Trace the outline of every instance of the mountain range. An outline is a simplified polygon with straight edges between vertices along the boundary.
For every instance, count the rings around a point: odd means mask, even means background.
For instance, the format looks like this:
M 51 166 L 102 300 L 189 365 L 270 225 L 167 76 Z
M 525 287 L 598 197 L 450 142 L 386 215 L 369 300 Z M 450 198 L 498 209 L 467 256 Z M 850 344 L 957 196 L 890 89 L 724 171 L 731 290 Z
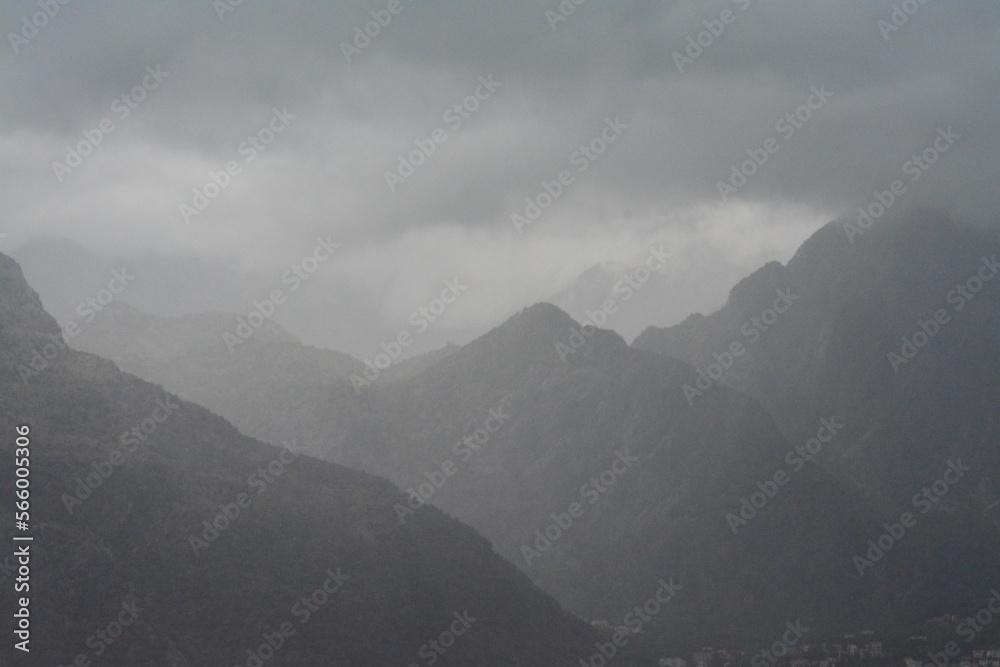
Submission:
M 71 343 L 225 417 L 248 435 L 274 443 L 293 436 L 310 455 L 389 479 L 407 496 L 394 505 L 393 521 L 406 526 L 433 505 L 478 530 L 506 558 L 569 610 L 583 618 L 636 623 L 629 613 L 667 584 L 676 583 L 677 594 L 640 628 L 664 650 L 712 645 L 768 646 L 789 621 L 803 620 L 817 639 L 870 629 L 900 640 L 914 634 L 933 635 L 946 615 L 968 613 L 998 580 L 997 390 L 997 296 L 991 279 L 999 239 L 991 232 L 964 227 L 936 213 L 924 213 L 855 234 L 837 220 L 817 231 L 786 265 L 771 262 L 736 285 L 719 312 L 692 316 L 675 327 L 646 329 L 630 346 L 614 332 L 580 324 L 549 303 L 529 307 L 467 345 L 450 347 L 383 370 L 336 352 L 307 347 L 272 322 L 231 351 L 221 335 L 238 324 L 233 315 L 155 317 L 114 302 Z
M 122 371 L 112 362 L 65 346 L 57 322 L 46 313 L 13 259 L 0 255 L 0 429 L 4 434 L 0 478 L 13 481 L 16 466 L 30 471 L 26 523 L 16 534 L 34 539 L 14 543 L 13 505 L 5 505 L 2 538 L 22 551 L 6 550 L 0 562 L 5 589 L 18 579 L 24 600 L 4 595 L 1 612 L 9 620 L 24 607 L 30 620 L 29 650 L 34 664 L 197 665 L 324 665 L 335 664 L 571 665 L 594 652 L 601 636 L 538 589 L 479 534 L 431 507 L 401 524 L 393 508 L 407 497 L 386 480 L 307 456 L 291 434 L 274 446 L 244 435 L 224 419 L 157 386 Z M 273 342 L 261 333 L 263 345 L 287 342 L 276 330 Z M 217 318 L 198 318 L 198 327 L 216 327 Z M 641 653 L 636 641 L 621 652 Z

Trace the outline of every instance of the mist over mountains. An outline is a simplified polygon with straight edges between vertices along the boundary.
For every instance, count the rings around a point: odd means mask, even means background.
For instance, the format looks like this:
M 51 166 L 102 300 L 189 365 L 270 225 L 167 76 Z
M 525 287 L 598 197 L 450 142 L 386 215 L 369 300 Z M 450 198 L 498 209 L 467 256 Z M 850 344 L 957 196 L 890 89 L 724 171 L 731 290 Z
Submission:
M 823 3 L 725 0 L 651 2 L 382 0 L 141 0 L 125 3 L 15 0 L 0 4 L 0 536 L 0 667 L 1000 667 L 1000 113 L 1000 3 L 975 0 L 843 0 Z
M 630 347 L 614 332 L 582 326 L 552 304 L 533 305 L 469 344 L 410 361 L 411 370 L 358 383 L 371 368 L 347 355 L 306 347 L 270 324 L 230 353 L 222 340 L 224 317 L 157 318 L 115 303 L 73 342 L 228 418 L 246 433 L 272 443 L 292 434 L 311 455 L 388 478 L 409 496 L 394 507 L 394 521 L 403 526 L 433 505 L 475 528 L 540 587 L 582 618 L 617 620 L 664 579 L 682 586 L 668 608 L 642 630 L 662 647 L 761 646 L 787 619 L 810 619 L 820 637 L 873 629 L 898 641 L 929 632 L 927 623 L 945 614 L 960 614 L 996 578 L 997 422 L 997 299 L 987 279 L 960 307 L 952 293 L 991 263 L 998 236 L 930 214 L 874 229 L 852 244 L 838 220 L 810 238 L 786 265 L 770 263 L 736 285 L 723 309 L 667 329 L 648 329 Z M 870 548 L 907 510 L 915 521 L 884 555 Z M 950 318 L 935 328 L 926 323 L 942 308 Z
M 597 634 L 536 589 L 472 530 L 430 507 L 405 525 L 398 522 L 392 507 L 407 498 L 383 479 L 306 457 L 291 438 L 274 447 L 242 435 L 222 418 L 120 370 L 104 359 L 60 346 L 55 357 L 46 358 L 61 333 L 11 259 L 0 258 L 0 325 L 4 431 L 28 426 L 35 542 L 31 543 L 32 658 L 53 664 L 87 660 L 124 665 L 254 664 L 264 656 L 271 664 L 404 664 L 433 655 L 444 664 L 574 664 L 573 654 L 590 655 Z M 37 349 L 48 363 L 26 383 L 18 373 Z M 13 477 L 14 456 L 3 456 L 0 474 Z M 3 597 L 4 617 L 14 617 L 15 600 Z M 8 558 L 3 561 L 5 582 L 18 570 Z M 450 631 L 447 648 L 429 645 Z M 4 535 L 9 544 L 14 523 L 5 522 Z

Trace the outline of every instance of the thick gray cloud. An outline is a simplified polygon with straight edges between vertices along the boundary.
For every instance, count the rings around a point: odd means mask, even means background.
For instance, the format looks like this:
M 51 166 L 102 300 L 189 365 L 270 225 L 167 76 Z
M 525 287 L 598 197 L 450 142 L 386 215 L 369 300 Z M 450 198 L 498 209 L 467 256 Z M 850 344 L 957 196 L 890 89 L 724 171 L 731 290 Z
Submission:
M 639 261 L 650 244 L 666 242 L 674 253 L 673 282 L 661 286 L 664 311 L 648 315 L 650 323 L 667 324 L 694 307 L 718 307 L 734 279 L 770 259 L 786 260 L 800 242 L 826 220 L 851 213 L 899 178 L 907 185 L 893 212 L 928 204 L 982 225 L 996 222 L 1000 84 L 1000 5 L 978 2 L 768 2 L 764 1 L 606 2 L 400 0 L 400 12 L 348 62 L 343 48 L 390 2 L 285 2 L 245 0 L 219 17 L 220 2 L 181 0 L 139 2 L 7 2 L 0 12 L 5 40 L 0 57 L 0 194 L 4 203 L 4 250 L 44 265 L 43 240 L 72 242 L 94 254 L 97 266 L 144 261 L 159 274 L 132 296 L 151 311 L 174 312 L 210 307 L 245 310 L 327 234 L 342 247 L 278 317 L 309 342 L 365 355 L 407 325 L 407 316 L 438 293 L 444 280 L 460 275 L 470 289 L 425 337 L 423 347 L 482 331 L 522 307 L 565 290 L 590 267 Z M 520 234 L 510 219 L 563 170 L 572 171 L 572 183 Z M 438 128 L 446 138 L 405 181 L 390 188 L 384 176 Z M 188 223 L 179 210 L 232 160 L 240 172 Z M 947 127 L 960 137 L 915 181 L 902 169 Z M 69 174 L 52 169 L 101 122 L 114 129 Z M 273 122 L 274 109 L 294 116 L 250 162 L 240 145 Z M 573 152 L 598 137 L 608 118 L 628 127 L 594 160 Z M 724 199 L 718 188 L 742 162 L 765 153 L 768 160 Z M 483 88 L 480 76 L 501 84 L 458 124 L 448 110 Z M 149 77 L 147 67 L 167 73 L 140 101 L 119 99 Z M 564 21 L 551 23 L 561 8 L 576 7 Z M 24 18 L 43 25 L 34 35 Z M 822 102 L 812 90 L 833 93 Z

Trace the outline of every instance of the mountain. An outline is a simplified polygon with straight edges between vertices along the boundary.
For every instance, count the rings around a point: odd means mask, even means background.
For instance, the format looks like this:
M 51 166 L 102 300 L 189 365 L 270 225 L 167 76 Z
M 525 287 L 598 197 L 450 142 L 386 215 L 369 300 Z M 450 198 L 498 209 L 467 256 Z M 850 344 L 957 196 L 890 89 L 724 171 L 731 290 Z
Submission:
M 356 426 L 354 422 L 360 402 L 350 377 L 364 378 L 366 364 L 346 354 L 306 346 L 274 321 L 266 320 L 255 329 L 244 316 L 210 313 L 174 317 L 154 316 L 125 303 L 113 301 L 89 322 L 80 322 L 74 336 L 65 333 L 71 345 L 114 361 L 122 369 L 159 384 L 185 398 L 206 407 L 238 425 L 245 432 L 272 442 L 295 436 L 307 452 L 333 460 L 330 455 Z M 441 349 L 394 362 L 376 377 L 378 383 L 394 382 L 415 375 L 460 348 L 451 343 Z M 261 387 L 266 385 L 266 407 L 261 405 Z
M 647 274 L 640 269 L 640 276 L 647 279 L 640 283 L 633 275 L 643 264 L 635 266 L 625 262 L 606 262 L 594 265 L 583 272 L 569 286 L 550 296 L 546 301 L 558 307 L 579 322 L 599 323 L 592 322 L 589 313 L 598 313 L 602 303 L 609 299 L 622 300 L 622 307 L 610 318 L 605 328 L 611 328 L 627 339 L 635 338 L 647 325 L 650 313 L 656 313 L 658 321 L 679 321 L 700 301 L 717 301 L 700 285 L 685 284 L 684 273 L 677 268 L 675 258 L 671 255 L 671 263 Z
M 0 430 L 3 434 L 0 480 L 15 480 L 15 465 L 30 470 L 29 531 L 35 541 L 15 543 L 12 504 L 5 505 L 2 538 L 7 545 L 28 545 L 30 646 L 33 664 L 213 665 L 366 665 L 409 664 L 434 659 L 444 665 L 573 665 L 594 651 L 595 632 L 540 592 L 471 529 L 430 508 L 401 525 L 393 509 L 407 497 L 385 480 L 307 457 L 290 442 L 278 448 L 244 436 L 221 417 L 120 370 L 110 361 L 65 347 L 58 328 L 11 259 L 0 254 Z M 5 589 L 19 573 L 8 548 L 0 562 Z M 0 610 L 9 620 L 23 604 L 5 594 Z
M 411 376 L 353 391 L 344 371 L 324 371 L 320 362 L 284 375 L 268 358 L 276 348 L 247 345 L 231 354 L 200 355 L 199 370 L 170 375 L 166 365 L 130 353 L 150 344 L 153 325 L 136 326 L 115 315 L 95 321 L 74 343 L 105 351 L 119 326 L 124 345 L 116 358 L 127 370 L 155 379 L 167 378 L 186 395 L 199 395 L 251 435 L 277 443 L 287 411 L 296 408 L 295 433 L 330 460 L 386 476 L 412 494 L 395 508 L 399 524 L 408 523 L 426 499 L 473 526 L 494 542 L 495 548 L 570 609 L 588 618 L 619 621 L 672 580 L 684 590 L 643 631 L 667 646 L 698 646 L 707 641 L 764 641 L 792 615 L 808 614 L 830 627 L 842 623 L 827 611 L 867 592 L 843 583 L 851 558 L 833 535 L 860 530 L 859 510 L 845 487 L 820 471 L 805 468 L 767 509 L 767 516 L 735 531 L 726 517 L 775 472 L 789 448 L 766 413 L 753 401 L 725 389 L 692 408 L 684 399 L 680 382 L 689 372 L 687 365 L 630 349 L 616 333 L 601 330 L 584 338 L 575 322 L 556 307 L 541 303 Z M 281 392 L 294 380 L 307 387 L 339 383 L 340 391 L 288 397 Z M 548 547 L 536 531 L 563 532 L 552 515 L 565 522 L 575 502 L 580 518 Z M 215 369 L 234 379 L 231 391 L 216 393 L 207 379 Z M 325 434 L 342 429 L 350 423 L 350 435 L 332 441 Z M 268 365 L 274 372 L 259 374 L 255 365 Z
M 112 302 L 88 323 L 81 322 L 76 336 L 67 336 L 71 345 L 112 360 L 122 369 L 159 384 L 182 397 L 206 407 L 235 424 L 246 433 L 273 443 L 295 437 L 306 452 L 327 457 L 354 429 L 352 422 L 358 399 L 349 380 L 351 374 L 363 374 L 365 365 L 349 355 L 305 346 L 275 322 L 266 319 L 255 328 L 244 316 L 209 313 L 176 317 L 152 316 L 124 303 Z M 321 410 L 322 431 L 307 428 L 318 420 L 314 411 Z M 261 400 L 267 401 L 268 409 L 261 410 Z
M 724 302 L 729 287 L 769 258 L 776 256 L 789 256 L 796 246 L 799 233 L 793 225 L 781 226 L 781 235 L 773 229 L 751 243 L 745 235 L 751 232 L 702 221 L 698 225 L 698 234 L 687 234 L 679 228 L 672 234 L 660 237 L 638 253 L 623 253 L 623 248 L 607 249 L 621 259 L 593 264 L 584 270 L 564 288 L 545 299 L 582 323 L 588 322 L 599 327 L 612 329 L 631 341 L 652 324 L 664 326 L 680 322 L 691 313 L 702 310 L 706 305 L 716 307 Z M 616 311 L 608 315 L 606 325 L 598 311 L 609 298 L 619 305 Z M 700 267 L 712 266 L 712 278 L 706 281 Z
M 963 225 L 935 212 L 924 212 L 862 230 L 840 221 L 825 226 L 806 242 L 786 266 L 770 263 L 734 287 L 724 308 L 706 317 L 693 316 L 675 327 L 647 329 L 632 346 L 684 361 L 718 378 L 711 391 L 721 383 L 752 395 L 768 408 L 789 440 L 803 442 L 823 415 L 841 415 L 844 432 L 815 456 L 816 463 L 852 487 L 880 521 L 892 526 L 907 511 L 919 520 L 901 545 L 870 566 L 861 564 L 867 576 L 910 583 L 912 590 L 899 589 L 914 618 L 931 618 L 951 608 L 959 617 L 970 612 L 978 598 L 987 599 L 1000 573 L 995 557 L 1000 526 L 1000 304 L 1000 234 Z M 723 357 L 734 340 L 746 343 L 746 354 L 731 360 Z M 794 299 L 783 314 L 773 310 L 781 292 Z M 853 542 L 859 554 L 885 530 Z M 919 558 L 896 552 L 901 546 L 912 546 Z
M 726 515 L 739 511 L 741 498 L 754 493 L 756 481 L 770 479 L 789 447 L 761 406 L 733 391 L 721 391 L 695 406 L 687 405 L 679 384 L 689 371 L 687 365 L 630 349 L 616 333 L 596 329 L 588 339 L 573 320 L 554 306 L 539 303 L 417 376 L 390 386 L 372 388 L 368 408 L 370 440 L 356 439 L 338 455 L 349 465 L 384 474 L 412 493 L 408 508 L 418 505 L 415 493 L 477 528 L 538 584 L 570 608 L 587 617 L 616 621 L 652 595 L 658 582 L 673 579 L 684 588 L 646 631 L 658 635 L 664 643 L 697 647 L 709 642 L 731 646 L 764 641 L 789 618 L 808 617 L 830 628 L 845 621 L 827 613 L 853 597 L 863 609 L 866 592 L 844 581 L 850 558 L 835 535 L 861 530 L 860 511 L 846 489 L 821 471 L 806 469 L 749 525 L 730 524 Z
M 641 630 L 665 647 L 768 646 L 789 620 L 801 619 L 813 629 L 812 640 L 872 629 L 892 638 L 931 634 L 951 614 L 975 612 L 1000 574 L 994 558 L 1000 543 L 989 513 L 997 508 L 995 486 L 996 326 L 989 325 L 996 302 L 980 301 L 972 319 L 951 318 L 934 336 L 956 365 L 939 364 L 932 373 L 914 373 L 915 363 L 936 359 L 929 347 L 895 373 L 886 355 L 938 308 L 947 307 L 948 280 L 977 270 L 985 233 L 932 222 L 888 230 L 873 228 L 849 242 L 842 227 L 830 225 L 804 244 L 787 267 L 773 262 L 737 284 L 721 312 L 664 330 L 650 329 L 630 347 L 614 332 L 582 326 L 552 304 L 534 305 L 472 342 L 391 383 L 350 387 L 350 377 L 312 367 L 287 377 L 254 373 L 254 360 L 238 361 L 243 351 L 204 359 L 205 367 L 240 365 L 231 390 L 212 397 L 220 412 L 254 414 L 233 421 L 252 436 L 277 443 L 286 411 L 296 409 L 295 432 L 318 456 L 389 478 L 410 495 L 393 510 L 404 525 L 434 504 L 477 529 L 539 586 L 585 618 L 637 622 L 629 613 L 672 578 L 682 588 Z M 269 389 L 294 383 L 339 383 L 337 392 L 306 392 L 292 400 Z M 114 319 L 96 321 L 75 343 L 96 350 Z M 190 374 L 173 378 L 179 391 L 207 393 L 204 378 Z M 131 361 L 125 369 L 156 381 L 163 369 Z M 127 350 L 143 344 L 141 334 L 126 330 Z
M 383 371 L 376 380 L 376 382 L 393 382 L 409 378 L 419 374 L 431 366 L 448 357 L 460 349 L 460 345 L 449 343 L 442 348 L 397 361 Z
M 329 235 L 303 245 L 292 242 L 271 248 L 273 258 L 285 257 L 288 261 L 254 269 L 228 260 L 184 257 L 172 252 L 133 253 L 96 244 L 81 245 L 69 240 L 51 237 L 33 239 L 9 250 L 49 312 L 65 327 L 74 322 L 90 326 L 93 309 L 103 318 L 103 308 L 89 308 L 87 302 L 108 287 L 117 274 L 125 277 L 125 286 L 114 294 L 114 304 L 128 303 L 160 316 L 177 317 L 195 313 L 240 313 L 245 317 L 256 309 L 263 295 L 270 295 L 278 287 L 286 298 L 274 314 L 290 332 L 310 344 L 349 351 L 362 357 L 371 354 L 373 341 L 394 339 L 409 312 L 386 318 L 371 306 L 373 295 L 353 280 L 344 280 L 336 253 L 304 282 L 291 272 L 295 260 L 301 263 L 322 244 L 328 246 L 334 242 Z M 409 355 L 428 353 L 445 346 L 450 340 L 469 340 L 476 333 L 461 323 L 441 320 L 421 334 L 405 352 Z
M 707 317 L 695 316 L 667 329 L 648 328 L 633 344 L 634 348 L 656 352 L 707 370 L 735 339 L 746 343 L 747 352 L 722 373 L 719 382 L 752 395 L 769 409 L 786 435 L 795 442 L 809 436 L 821 415 L 842 414 L 847 430 L 820 457 L 826 467 L 880 503 L 891 503 L 930 483 L 946 458 L 962 455 L 986 475 L 979 489 L 964 484 L 959 493 L 981 495 L 972 510 L 1000 499 L 1000 363 L 1000 277 L 997 262 L 1000 234 L 961 226 L 939 214 L 925 213 L 872 228 L 860 236 L 850 235 L 842 222 L 828 224 L 807 241 L 786 266 L 771 262 L 733 288 L 726 306 Z M 778 292 L 790 293 L 793 300 L 786 313 L 762 315 L 776 303 Z
M 114 251 L 89 249 L 69 240 L 50 237 L 32 240 L 10 252 L 19 265 L 32 288 L 38 292 L 47 311 L 61 323 L 82 318 L 80 311 L 86 300 L 105 288 L 115 272 L 127 275 L 127 286 L 115 298 L 140 304 L 153 304 L 165 314 L 173 314 L 219 310 L 223 304 L 250 304 L 257 295 L 270 290 L 272 278 L 255 275 L 221 263 L 152 254 L 137 257 Z M 51 270 L 55 266 L 60 267 L 58 272 Z

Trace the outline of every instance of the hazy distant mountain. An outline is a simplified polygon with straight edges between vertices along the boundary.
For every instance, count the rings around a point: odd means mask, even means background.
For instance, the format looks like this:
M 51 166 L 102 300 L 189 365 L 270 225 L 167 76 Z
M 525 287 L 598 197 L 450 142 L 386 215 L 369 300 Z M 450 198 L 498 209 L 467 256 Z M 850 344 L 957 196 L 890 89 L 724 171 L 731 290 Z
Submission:
M 460 350 L 462 346 L 451 343 L 439 349 L 395 362 L 383 371 L 375 382 L 394 382 L 406 379 L 417 375 L 426 369 Z
M 47 311 L 61 323 L 81 319 L 77 309 L 80 304 L 106 286 L 115 271 L 126 270 L 133 279 L 129 281 L 128 288 L 115 297 L 119 301 L 155 306 L 155 311 L 163 314 L 222 310 L 233 304 L 249 303 L 272 288 L 264 278 L 225 266 L 196 259 L 150 255 L 127 262 L 123 253 L 91 251 L 69 240 L 52 238 L 31 242 L 11 253 L 21 267 L 28 282 L 40 295 Z
M 746 531 L 735 535 L 727 519 L 789 449 L 765 412 L 753 402 L 724 389 L 690 410 L 679 388 L 688 366 L 630 349 L 614 332 L 600 331 L 590 340 L 575 338 L 576 323 L 558 308 L 543 304 L 527 310 L 469 345 L 446 354 L 419 374 L 353 391 L 347 369 L 330 366 L 337 355 L 288 344 L 252 342 L 232 353 L 195 354 L 198 364 L 157 362 L 130 352 L 153 344 L 158 318 L 138 327 L 121 308 L 96 322 L 75 342 L 100 351 L 120 339 L 119 363 L 126 369 L 153 379 L 166 378 L 189 396 L 196 395 L 257 437 L 277 442 L 282 423 L 337 462 L 385 475 L 406 489 L 432 490 L 428 500 L 476 527 L 493 541 L 498 551 L 573 610 L 590 617 L 621 621 L 627 610 L 643 602 L 671 577 L 685 589 L 644 631 L 669 643 L 696 646 L 705 641 L 763 641 L 792 614 L 823 617 L 827 626 L 838 623 L 827 611 L 866 593 L 847 586 L 838 574 L 851 560 L 835 536 L 858 528 L 858 511 L 845 489 L 819 471 L 807 468 Z M 543 531 L 577 501 L 584 513 L 564 535 L 535 557 L 529 550 L 546 544 L 534 531 Z M 638 458 L 605 493 L 600 474 Z M 285 369 L 272 358 L 314 354 L 316 362 Z M 494 415 L 487 443 L 456 444 L 466 436 L 483 438 L 491 410 Z M 408 522 L 416 498 L 397 507 L 398 522 Z M 231 378 L 232 390 L 222 392 L 212 373 Z M 205 340 L 219 338 L 199 321 L 189 319 L 187 326 L 201 325 Z
M 616 333 L 598 330 L 589 340 L 573 337 L 579 326 L 555 306 L 541 304 L 528 309 L 421 374 L 396 384 L 371 390 L 368 412 L 370 440 L 354 439 L 339 456 L 351 465 L 381 472 L 406 489 L 423 493 L 454 466 L 454 471 L 428 499 L 478 529 L 540 585 L 574 610 L 593 618 L 616 620 L 654 593 L 657 580 L 675 578 L 684 588 L 646 631 L 683 644 L 762 642 L 790 617 L 822 618 L 827 628 L 844 620 L 827 616 L 828 610 L 853 598 L 859 610 L 866 608 L 865 591 L 847 584 L 841 572 L 851 559 L 837 536 L 861 528 L 858 511 L 845 489 L 819 470 L 807 469 L 776 497 L 756 521 L 733 532 L 726 518 L 755 489 L 754 482 L 769 478 L 789 447 L 767 414 L 753 401 L 725 389 L 692 408 L 683 400 L 679 382 L 689 372 L 687 365 L 630 349 Z M 556 343 L 570 348 L 581 340 L 587 340 L 563 362 Z M 500 412 L 506 416 L 495 432 L 483 437 Z M 569 515 L 574 503 L 579 503 L 578 518 Z
M 366 364 L 346 354 L 314 348 L 303 344 L 277 324 L 266 320 L 257 328 L 243 329 L 244 316 L 211 313 L 174 317 L 153 316 L 125 303 L 113 302 L 69 340 L 70 345 L 110 359 L 126 371 L 155 382 L 185 398 L 208 408 L 233 422 L 246 433 L 273 442 L 296 436 L 305 450 L 328 459 L 346 438 L 359 412 L 360 399 L 351 382 L 352 375 L 365 383 Z M 396 362 L 378 373 L 375 382 L 390 383 L 410 377 L 461 349 L 455 344 Z M 243 339 L 237 331 L 253 332 Z
M 213 313 L 178 317 L 154 317 L 126 304 L 112 303 L 69 341 L 70 345 L 110 358 L 124 370 L 160 384 L 184 398 L 205 406 L 236 424 L 243 432 L 273 443 L 295 436 L 306 451 L 327 457 L 347 437 L 356 411 L 358 398 L 349 381 L 350 374 L 363 374 L 365 365 L 347 354 L 308 347 L 269 319 L 255 328 L 242 316 Z
M 628 340 L 632 339 L 649 326 L 650 317 L 655 317 L 656 321 L 666 323 L 681 321 L 685 316 L 705 303 L 719 302 L 724 294 L 716 295 L 718 286 L 695 280 L 688 274 L 678 269 L 676 258 L 671 258 L 670 264 L 648 274 L 641 272 L 638 278 L 633 274 L 642 264 L 634 265 L 624 262 L 610 262 L 594 265 L 582 273 L 571 285 L 548 298 L 548 302 L 560 308 L 577 321 L 599 324 L 591 321 L 602 317 L 588 315 L 598 311 L 606 300 L 612 299 L 621 306 L 611 315 L 603 327 L 616 331 Z
M 885 353 L 916 326 L 946 294 L 923 266 L 946 275 L 965 275 L 959 248 L 977 244 L 947 225 L 917 226 L 890 242 L 876 229 L 848 242 L 842 229 L 831 225 L 805 244 L 787 268 L 773 262 L 735 286 L 724 310 L 663 331 L 651 329 L 631 348 L 614 332 L 585 330 L 555 306 L 541 304 L 525 310 L 494 330 L 395 382 L 352 388 L 350 364 L 336 365 L 337 353 L 313 351 L 318 360 L 286 372 L 270 358 L 279 348 L 260 344 L 200 358 L 201 369 L 172 374 L 162 365 L 129 358 L 123 367 L 150 379 L 168 378 L 187 394 L 196 393 L 253 436 L 277 442 L 282 423 L 331 460 L 382 475 L 477 528 L 539 585 L 583 616 L 617 621 L 656 590 L 656 582 L 673 576 L 683 590 L 643 631 L 672 645 L 764 645 L 790 618 L 810 619 L 820 637 L 869 627 L 902 637 L 928 633 L 927 620 L 967 611 L 1000 573 L 995 562 L 1000 535 L 982 513 L 995 499 L 995 392 L 995 362 L 995 328 L 979 327 L 985 315 L 944 324 L 933 342 L 945 341 L 944 330 L 972 345 L 970 354 L 949 370 L 919 380 L 901 366 L 897 388 Z M 80 336 L 76 343 L 98 351 L 120 325 L 123 350 L 146 345 L 146 329 L 108 317 Z M 948 497 L 921 514 L 910 499 L 940 478 L 956 458 L 973 467 Z M 908 509 L 920 520 L 885 558 L 858 567 L 873 542 Z M 936 380 L 946 381 L 948 421 L 925 395 Z M 720 363 L 721 376 L 754 399 L 711 381 L 709 363 Z M 396 510 L 404 523 L 421 503 L 414 495 Z M 232 378 L 229 391 L 207 379 L 215 370 Z M 282 355 L 307 355 L 296 343 L 281 343 Z M 887 307 L 904 303 L 911 313 L 897 321 Z M 806 447 L 819 449 L 816 466 Z M 994 314 L 996 300 L 979 307 Z M 566 518 L 576 501 L 578 517 Z
M 400 525 L 393 507 L 407 498 L 385 481 L 244 437 L 224 420 L 149 383 L 123 373 L 105 359 L 61 347 L 58 325 L 44 310 L 13 261 L 0 254 L 0 428 L 4 433 L 0 478 L 14 480 L 15 426 L 29 426 L 31 486 L 31 664 L 71 664 L 80 653 L 97 665 L 247 665 L 254 651 L 270 665 L 406 665 L 440 655 L 442 633 L 454 632 L 438 664 L 472 665 L 573 665 L 594 651 L 594 632 L 540 592 L 472 530 L 430 508 Z M 14 522 L 8 503 L 1 535 L 9 546 Z M 3 596 L 3 616 L 12 618 L 14 597 Z M 6 581 L 14 564 L 7 558 L 0 573 Z M 121 637 L 118 621 L 129 622 Z M 154 338 L 170 332 L 147 331 Z
M 373 295 L 350 281 L 339 280 L 331 270 L 338 257 L 323 265 L 306 281 L 296 282 L 297 276 L 287 273 L 293 261 L 302 261 L 310 246 L 288 250 L 288 262 L 267 272 L 260 267 L 251 270 L 224 261 L 155 253 L 137 257 L 126 252 L 88 250 L 76 243 L 62 239 L 35 240 L 11 252 L 47 309 L 63 327 L 73 322 L 91 325 L 85 302 L 107 287 L 115 272 L 127 272 L 128 287 L 115 295 L 114 305 L 127 303 L 159 316 L 175 317 L 195 313 L 238 313 L 245 317 L 276 288 L 283 290 L 285 298 L 273 317 L 300 340 L 325 347 L 348 350 L 362 357 L 378 352 L 377 341 L 394 338 L 408 324 L 406 319 L 387 318 L 373 305 Z M 422 332 L 405 352 L 407 356 L 425 355 L 446 346 L 450 340 L 470 340 L 477 332 L 460 323 L 439 321 Z M 274 249 L 274 256 L 284 255 L 284 250 Z
M 682 237 L 652 244 L 642 252 L 627 259 L 597 263 L 580 273 L 568 286 L 545 299 L 582 323 L 588 322 L 617 332 L 627 340 L 632 340 L 652 324 L 663 326 L 679 323 L 693 312 L 710 312 L 704 308 L 715 308 L 725 302 L 727 288 L 765 261 L 776 256 L 788 256 L 795 247 L 793 239 L 802 233 L 789 227 L 779 235 L 771 231 L 771 243 L 762 245 L 748 256 L 735 257 L 722 250 L 724 235 L 720 234 L 712 240 Z M 604 319 L 598 312 L 604 302 L 613 300 L 618 307 Z M 707 281 L 701 271 L 707 266 L 712 266 L 712 279 Z M 662 263 L 656 260 L 660 255 L 668 255 Z

